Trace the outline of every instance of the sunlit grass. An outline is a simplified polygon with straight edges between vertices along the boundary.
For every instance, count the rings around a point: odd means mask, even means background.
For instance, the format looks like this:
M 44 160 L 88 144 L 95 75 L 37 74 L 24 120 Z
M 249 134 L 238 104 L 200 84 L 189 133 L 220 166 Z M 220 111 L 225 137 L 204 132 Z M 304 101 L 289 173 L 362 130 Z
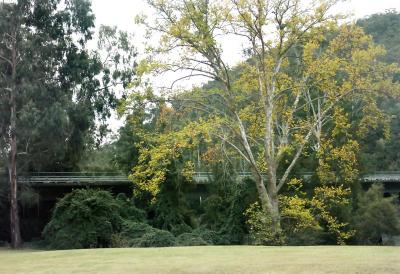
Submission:
M 100 249 L 56 251 L 44 251 L 26 250 L 14 251 L 6 249 L 0 250 L 0 273 L 60 273 L 64 274 L 71 273 L 204 273 L 400 273 L 400 248 L 394 247 L 344 247 L 336 246 L 300 247 L 265 247 L 243 246 L 211 246 L 209 247 L 185 247 L 136 249 Z

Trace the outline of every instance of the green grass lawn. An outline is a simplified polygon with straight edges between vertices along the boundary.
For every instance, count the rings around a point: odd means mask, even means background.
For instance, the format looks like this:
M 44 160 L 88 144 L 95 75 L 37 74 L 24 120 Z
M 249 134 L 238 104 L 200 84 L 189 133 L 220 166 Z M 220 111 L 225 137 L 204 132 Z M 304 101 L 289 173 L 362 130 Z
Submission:
M 7 249 L 0 249 L 0 274 L 13 273 L 58 273 L 62 274 L 75 273 L 174 273 L 375 273 L 400 273 L 400 247 L 346 247 L 334 246 L 302 247 L 266 247 L 244 246 L 209 246 L 205 247 L 142 248 L 74 250 L 60 251 L 47 251 L 25 250 L 14 251 Z

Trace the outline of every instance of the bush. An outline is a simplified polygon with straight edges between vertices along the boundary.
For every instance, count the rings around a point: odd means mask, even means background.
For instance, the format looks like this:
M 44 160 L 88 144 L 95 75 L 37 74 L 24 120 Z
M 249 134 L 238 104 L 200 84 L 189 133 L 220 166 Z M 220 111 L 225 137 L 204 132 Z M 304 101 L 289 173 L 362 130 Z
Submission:
M 217 230 L 223 226 L 225 221 L 229 215 L 229 211 L 230 201 L 219 195 L 214 194 L 206 198 L 202 204 L 204 210 L 204 214 L 202 217 L 202 221 L 207 224 L 209 228 Z
M 134 242 L 133 246 L 140 247 L 162 247 L 175 246 L 176 244 L 176 239 L 173 235 L 173 234 L 167 231 L 153 228 L 150 232 L 145 233 L 141 238 L 133 241 Z
M 176 170 L 175 172 L 175 167 L 171 167 L 170 171 L 165 182 L 160 186 L 160 191 L 154 204 L 153 203 L 154 214 L 154 218 L 151 225 L 160 229 L 171 231 L 175 226 L 180 225 L 184 226 L 185 225 L 189 226 L 192 225 L 193 217 L 193 213 L 190 209 L 186 199 L 181 190 L 180 184 L 184 183 L 175 177 L 178 176 Z
M 174 236 L 178 236 L 184 233 L 190 233 L 192 232 L 192 228 L 188 225 L 184 223 L 183 224 L 179 224 L 172 227 L 171 232 Z
M 122 245 L 122 243 L 117 244 L 116 242 L 121 242 L 117 235 L 121 232 L 124 222 L 122 217 L 131 217 L 136 220 L 143 220 L 143 213 L 139 210 L 135 209 L 132 204 L 127 204 L 129 200 L 116 199 L 107 191 L 88 189 L 79 189 L 71 192 L 58 201 L 54 210 L 50 221 L 45 227 L 42 234 L 46 242 L 50 248 L 60 249 L 108 247 L 118 245 Z
M 125 220 L 122 224 L 121 235 L 126 238 L 131 239 L 136 239 L 140 238 L 145 234 L 153 231 L 155 229 L 149 225 L 145 223 L 134 222 L 129 220 Z
M 173 246 L 176 244 L 176 240 L 174 236 L 170 232 L 163 230 L 157 229 L 145 223 L 134 222 L 129 220 L 125 220 L 122 224 L 121 232 L 119 235 L 120 238 L 116 238 L 116 240 L 124 245 L 135 247 L 158 247 Z
M 256 190 L 254 182 L 249 179 L 247 179 L 239 184 L 235 184 L 230 199 L 230 203 L 228 212 L 228 216 L 224 219 L 224 223 L 219 232 L 220 235 L 224 235 L 225 238 L 229 240 L 229 244 L 241 244 L 245 242 L 248 237 L 248 230 L 246 224 L 246 219 L 243 213 L 249 206 L 251 204 L 258 200 L 257 190 Z
M 143 210 L 137 208 L 134 203 L 134 200 L 129 198 L 124 194 L 121 193 L 116 196 L 116 200 L 120 206 L 120 214 L 123 219 L 130 220 L 136 222 L 145 222 L 146 218 L 146 212 Z
M 281 217 L 281 225 L 288 245 L 314 245 L 322 243 L 323 228 L 319 224 L 314 212 L 315 207 L 312 207 L 311 200 L 303 195 L 300 196 L 296 194 L 286 194 L 279 197 L 280 201 Z M 290 182 L 300 182 L 297 180 L 293 180 Z
M 125 237 L 120 233 L 116 233 L 111 235 L 111 243 L 110 247 L 115 248 L 131 247 L 130 246 L 129 239 Z
M 207 242 L 198 235 L 193 233 L 183 233 L 177 237 L 177 245 L 182 246 L 203 246 L 208 244 Z
M 204 228 L 196 228 L 198 229 L 193 230 L 193 234 L 197 235 L 203 239 L 207 244 L 214 245 L 228 245 L 229 243 L 229 239 L 225 236 L 215 231 Z
M 394 203 L 392 198 L 383 198 L 383 185 L 372 185 L 372 187 L 363 195 L 359 197 L 358 209 L 356 211 L 356 215 L 354 225 L 356 229 L 356 238 L 359 243 L 364 244 L 377 244 L 381 243 L 383 235 L 397 235 L 400 231 L 398 209 Z
M 275 233 L 272 228 L 272 221 L 271 217 L 261 210 L 261 208 L 257 202 L 249 206 L 249 208 L 245 211 L 245 215 L 247 218 L 247 224 L 249 228 L 250 235 L 253 244 L 258 245 L 283 245 L 285 242 L 284 234 L 280 233 Z
M 317 227 L 308 227 L 298 231 L 295 233 L 288 233 L 284 235 L 286 235 L 287 243 L 288 245 L 303 246 L 318 245 L 323 243 L 322 240 L 323 232 L 321 228 Z

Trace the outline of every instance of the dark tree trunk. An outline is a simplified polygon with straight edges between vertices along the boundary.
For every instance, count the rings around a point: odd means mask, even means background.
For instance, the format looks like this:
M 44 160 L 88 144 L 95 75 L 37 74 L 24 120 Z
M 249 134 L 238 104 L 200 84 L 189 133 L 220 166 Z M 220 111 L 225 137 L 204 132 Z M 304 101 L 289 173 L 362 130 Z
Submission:
M 10 223 L 11 241 L 11 245 L 14 249 L 20 247 L 21 243 L 19 219 L 18 201 L 17 196 L 17 183 L 16 160 L 16 154 L 17 141 L 15 133 L 11 133 L 11 140 L 10 163 L 9 169 L 10 183 Z
M 11 112 L 10 119 L 10 150 L 9 165 L 10 187 L 10 225 L 11 241 L 11 245 L 14 249 L 20 247 L 21 243 L 19 216 L 17 193 L 18 188 L 17 181 L 17 140 L 16 129 L 17 125 L 16 102 L 16 74 L 17 60 L 16 37 L 16 33 L 14 33 L 13 40 L 12 57 L 11 61 L 12 69 L 12 87 L 10 93 L 10 108 Z

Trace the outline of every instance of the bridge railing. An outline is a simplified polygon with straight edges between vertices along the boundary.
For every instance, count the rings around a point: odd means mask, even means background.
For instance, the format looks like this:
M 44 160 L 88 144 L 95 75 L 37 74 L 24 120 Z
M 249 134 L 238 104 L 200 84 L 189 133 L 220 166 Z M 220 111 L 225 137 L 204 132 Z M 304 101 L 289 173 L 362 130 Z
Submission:
M 400 182 L 400 172 L 393 171 L 391 172 L 377 172 L 369 174 L 366 174 L 361 177 L 361 181 L 365 183 L 381 182 L 383 183 L 388 182 L 392 182 L 396 183 Z
M 212 172 L 200 171 L 194 173 L 193 180 L 200 184 L 205 183 L 207 183 L 212 180 L 213 176 L 213 174 Z M 236 174 L 238 179 L 250 178 L 252 177 L 252 173 L 250 172 L 237 172 Z M 302 172 L 298 174 L 304 179 L 306 180 L 310 179 L 313 175 L 315 173 L 311 172 Z M 266 179 L 267 175 L 266 173 L 265 173 L 262 174 Z
M 100 183 L 98 184 L 111 183 L 129 183 L 130 181 L 127 176 L 120 173 L 110 172 L 45 172 L 34 172 L 36 173 L 23 174 L 18 177 L 18 182 L 22 184 L 46 185 L 53 184 L 61 185 L 62 184 L 93 184 Z
M 18 177 L 18 182 L 23 184 L 47 185 L 52 184 L 56 185 L 69 184 L 110 184 L 117 183 L 126 184 L 132 181 L 124 174 L 116 172 L 34 172 L 36 173 L 22 174 Z M 360 180 L 365 183 L 382 182 L 400 182 L 400 172 L 396 171 L 384 172 L 381 171 L 361 176 Z M 214 173 L 205 171 L 194 172 L 193 181 L 199 184 L 206 184 L 212 182 Z M 251 172 L 237 172 L 234 177 L 238 179 L 243 179 L 252 176 Z M 302 172 L 297 174 L 307 181 L 313 176 L 314 172 Z M 266 177 L 266 173 L 262 175 Z

